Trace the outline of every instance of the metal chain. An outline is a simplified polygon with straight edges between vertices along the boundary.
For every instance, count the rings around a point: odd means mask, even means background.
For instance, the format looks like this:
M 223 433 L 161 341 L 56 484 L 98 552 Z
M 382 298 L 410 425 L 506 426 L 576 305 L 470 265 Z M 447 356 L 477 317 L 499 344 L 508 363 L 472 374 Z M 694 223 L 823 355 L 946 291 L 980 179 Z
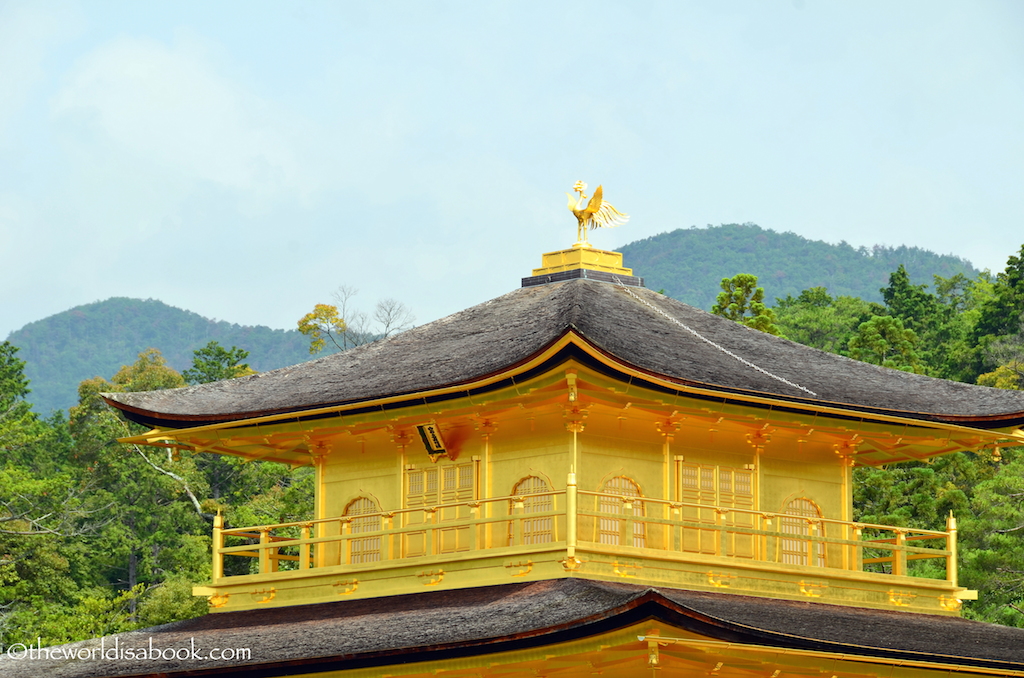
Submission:
M 685 324 L 635 294 L 615 276 L 617 285 L 633 298 L 658 313 L 704 342 L 753 369 L 785 384 L 803 391 L 814 397 L 818 397 L 816 393 L 806 388 L 770 372 L 741 357 L 703 336 Z

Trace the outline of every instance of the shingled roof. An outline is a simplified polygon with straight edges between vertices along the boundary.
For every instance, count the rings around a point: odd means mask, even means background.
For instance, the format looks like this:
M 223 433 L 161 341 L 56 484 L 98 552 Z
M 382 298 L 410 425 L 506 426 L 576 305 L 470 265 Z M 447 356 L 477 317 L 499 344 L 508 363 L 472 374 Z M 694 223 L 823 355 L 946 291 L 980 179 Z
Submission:
M 600 351 L 612 362 L 651 375 L 653 379 L 722 393 L 758 395 L 781 401 L 819 404 L 857 413 L 879 413 L 998 429 L 1024 424 L 1024 392 L 995 389 L 931 378 L 863 363 L 771 336 L 647 290 L 591 280 L 579 279 L 521 289 L 390 338 L 301 364 L 248 377 L 178 389 L 150 392 L 105 394 L 108 402 L 139 423 L 178 428 L 371 401 L 381 398 L 464 385 L 510 370 L 543 352 L 568 333 Z
M 639 622 L 659 621 L 709 638 L 733 643 L 834 653 L 849 659 L 886 657 L 897 662 L 919 661 L 1014 671 L 1024 670 L 1024 630 L 950 617 L 870 609 L 574 579 L 545 581 L 278 608 L 215 614 L 116 636 L 118 648 L 154 647 L 163 650 L 194 647 L 207 654 L 212 648 L 251 648 L 252 656 L 244 661 L 179 659 L 175 658 L 138 661 L 126 659 L 0 659 L 0 674 L 10 677 L 85 678 L 89 676 L 192 676 L 211 675 L 280 676 L 464 657 L 550 645 L 620 629 Z M 67 651 L 100 648 L 98 639 L 66 646 Z M 114 637 L 107 637 L 101 647 L 114 648 Z

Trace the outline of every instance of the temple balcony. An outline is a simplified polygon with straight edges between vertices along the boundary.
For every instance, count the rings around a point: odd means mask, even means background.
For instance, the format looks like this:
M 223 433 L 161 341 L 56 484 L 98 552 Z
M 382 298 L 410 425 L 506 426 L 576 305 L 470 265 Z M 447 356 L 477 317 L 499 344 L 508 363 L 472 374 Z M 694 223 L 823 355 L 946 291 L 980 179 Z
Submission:
M 218 515 L 213 534 L 213 582 L 194 589 L 195 594 L 207 596 L 214 612 L 340 600 L 568 577 L 576 577 L 867 607 L 954 615 L 976 593 L 957 586 L 955 521 L 950 517 L 946 531 L 931 531 L 579 490 L 571 473 L 566 489 L 281 524 L 227 529 Z

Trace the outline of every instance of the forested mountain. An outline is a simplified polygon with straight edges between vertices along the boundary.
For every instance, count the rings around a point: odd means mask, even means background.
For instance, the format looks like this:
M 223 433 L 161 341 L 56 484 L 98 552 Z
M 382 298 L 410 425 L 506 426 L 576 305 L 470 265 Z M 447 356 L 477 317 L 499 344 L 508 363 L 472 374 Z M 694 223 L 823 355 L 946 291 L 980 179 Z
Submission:
M 647 288 L 665 291 L 669 296 L 706 310 L 714 304 L 721 280 L 741 273 L 756 274 L 769 302 L 815 287 L 825 287 L 831 295 L 859 297 L 867 301 L 882 302 L 879 290 L 887 284 L 890 274 L 902 263 L 915 283 L 931 284 L 933 274 L 948 278 L 960 273 L 972 278 L 978 273 L 969 261 L 952 255 L 940 255 L 913 246 L 856 248 L 844 242 L 837 245 L 811 240 L 790 232 L 779 233 L 751 224 L 728 224 L 713 227 L 681 229 L 633 242 L 621 248 L 626 266 L 633 268 L 635 274 L 644 277 Z
M 26 362 L 26 375 L 31 381 L 31 392 L 28 397 L 37 412 L 45 414 L 54 409 L 65 409 L 77 403 L 77 386 L 82 381 L 99 375 L 110 376 L 122 366 L 134 362 L 139 353 L 149 348 L 158 348 L 172 368 L 181 371 L 192 365 L 193 351 L 214 340 L 226 347 L 236 346 L 249 352 L 248 364 L 259 372 L 298 363 L 310 359 L 308 339 L 296 331 L 275 330 L 264 326 L 245 326 L 205 318 L 196 313 L 176 308 L 156 300 L 142 300 L 119 297 L 80 306 L 29 324 L 11 334 L 7 340 L 20 348 L 19 357 Z
M 845 243 L 834 245 L 788 233 L 779 233 L 750 224 L 731 224 L 714 227 L 682 229 L 633 242 L 621 248 L 625 261 L 653 290 L 664 289 L 668 295 L 709 311 L 714 304 L 721 280 L 741 272 L 756 275 L 766 294 L 766 303 L 815 287 L 825 287 L 831 295 L 857 297 L 867 301 L 882 302 L 879 290 L 888 283 L 889 275 L 902 264 L 915 283 L 931 284 L 933 274 L 948 278 L 960 272 L 971 279 L 978 273 L 967 260 L 912 247 L 856 249 Z M 120 366 L 132 363 L 140 352 L 150 347 L 160 350 L 172 368 L 180 371 L 190 366 L 194 350 L 215 339 L 224 347 L 236 346 L 249 352 L 248 363 L 259 372 L 308 360 L 309 340 L 297 332 L 219 322 L 154 300 L 114 298 L 78 307 L 29 324 L 7 337 L 18 348 L 33 388 L 28 399 L 42 415 L 75 404 L 78 382 L 95 376 L 113 374 Z

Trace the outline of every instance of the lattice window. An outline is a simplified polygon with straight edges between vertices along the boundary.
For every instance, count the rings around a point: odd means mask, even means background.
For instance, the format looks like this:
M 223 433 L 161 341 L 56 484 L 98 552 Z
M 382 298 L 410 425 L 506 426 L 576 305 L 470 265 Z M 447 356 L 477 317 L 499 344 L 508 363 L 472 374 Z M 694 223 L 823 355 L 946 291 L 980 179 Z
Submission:
M 806 565 L 811 564 L 824 568 L 826 563 L 823 543 L 797 537 L 822 536 L 823 530 L 822 517 L 819 507 L 812 501 L 805 498 L 799 498 L 791 501 L 786 507 L 785 514 L 780 520 L 781 533 L 794 536 L 781 538 L 781 561 L 786 564 Z
M 643 503 L 638 498 L 642 496 L 638 485 L 630 479 L 624 476 L 618 476 L 607 481 L 602 489 L 603 496 L 599 498 L 598 510 L 603 514 L 622 514 L 627 512 L 622 497 L 637 497 L 638 499 L 631 502 L 633 515 L 639 517 L 645 516 Z M 620 519 L 607 516 L 599 517 L 598 524 L 598 541 L 602 544 L 619 545 L 622 541 L 623 529 L 626 523 Z M 633 535 L 632 545 L 636 547 L 646 547 L 646 525 L 643 521 L 632 523 Z
M 754 474 L 752 470 L 723 466 L 680 463 L 678 467 L 680 499 L 685 505 L 682 510 L 682 520 L 721 526 L 725 528 L 724 540 L 717 529 L 683 528 L 682 550 L 699 553 L 716 554 L 720 548 L 725 550 L 724 556 L 754 558 L 754 540 L 752 535 L 730 531 L 729 528 L 754 528 L 753 514 L 749 512 L 754 508 Z M 741 510 L 725 511 L 719 516 L 714 507 Z
M 437 465 L 425 468 L 410 468 L 405 471 L 405 508 L 435 507 L 476 500 L 476 470 L 473 462 L 458 464 Z M 469 550 L 469 526 L 435 529 L 433 548 L 437 554 Z M 408 557 L 424 555 L 428 552 L 427 532 L 414 532 L 403 535 L 403 554 Z M 469 508 L 465 506 L 449 506 L 438 509 L 434 519 L 440 523 L 469 517 Z M 427 518 L 426 512 L 414 511 L 406 514 L 405 525 L 422 524 Z
M 382 529 L 379 509 L 374 501 L 365 497 L 360 497 L 349 503 L 345 509 L 344 516 L 362 516 L 353 518 L 350 523 L 350 531 L 354 534 L 370 532 L 377 532 Z M 377 535 L 372 537 L 358 538 L 350 538 L 349 543 L 349 563 L 354 564 L 374 562 L 380 561 L 381 537 Z
M 550 492 L 550 487 L 544 479 L 534 476 L 530 476 L 519 481 L 513 489 L 512 496 L 523 497 L 523 513 L 545 513 L 553 510 L 553 497 L 549 494 L 538 494 Z M 539 544 L 553 541 L 553 520 L 551 516 L 534 518 L 523 518 L 522 523 L 522 540 L 524 544 Z

